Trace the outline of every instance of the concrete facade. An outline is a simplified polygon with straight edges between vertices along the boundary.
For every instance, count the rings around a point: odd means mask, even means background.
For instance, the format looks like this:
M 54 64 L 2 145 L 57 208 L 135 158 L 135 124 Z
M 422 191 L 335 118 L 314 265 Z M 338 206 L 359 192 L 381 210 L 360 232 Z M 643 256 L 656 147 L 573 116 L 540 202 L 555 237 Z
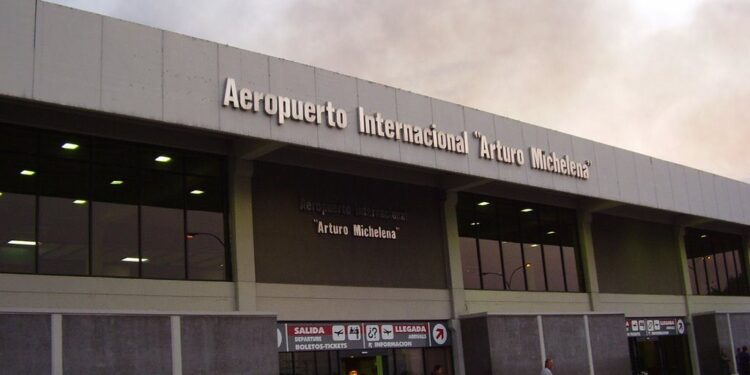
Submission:
M 546 355 L 558 360 L 557 374 L 628 374 L 630 366 L 623 319 L 630 317 L 686 316 L 694 375 L 712 373 L 719 348 L 746 345 L 750 337 L 750 296 L 698 296 L 691 292 L 683 238 L 685 226 L 704 227 L 743 235 L 745 262 L 750 258 L 750 185 L 740 182 L 499 116 L 310 66 L 38 1 L 12 0 L 0 2 L 0 122 L 219 154 L 228 158 L 228 224 L 233 278 L 227 281 L 197 281 L 37 275 L 0 273 L 0 367 L 14 373 L 96 373 L 117 368 L 123 373 L 278 373 L 275 321 L 451 321 L 454 374 L 538 373 Z M 362 264 L 374 265 L 368 279 L 336 274 L 330 269 L 318 276 L 301 264 L 293 265 L 305 273 L 285 274 L 281 261 L 292 262 L 305 254 L 308 264 L 319 260 L 308 248 L 284 249 L 286 239 L 269 237 L 278 207 L 265 200 L 275 181 L 260 181 L 264 164 L 301 168 L 307 174 L 334 175 L 345 186 L 351 181 L 373 181 L 393 194 L 413 188 L 426 217 L 416 241 L 385 258 L 375 249 L 357 259 L 326 254 L 334 269 L 338 259 L 350 269 Z M 456 210 L 457 192 L 469 192 L 576 209 L 585 293 L 476 290 L 464 287 Z M 347 129 L 290 121 L 278 126 L 275 117 L 222 107 L 225 78 L 233 77 L 241 87 L 323 105 L 329 100 L 348 114 Z M 357 108 L 361 105 L 368 114 L 379 112 L 386 118 L 455 133 L 467 130 L 471 153 L 463 155 L 357 133 Z M 588 181 L 531 169 L 529 159 L 522 167 L 479 158 L 473 131 L 525 150 L 533 146 L 593 163 Z M 298 180 L 286 194 L 296 205 L 298 188 L 306 183 Z M 22 360 L 31 346 L 40 360 Z M 134 330 L 154 333 L 146 338 L 133 334 Z M 388 277 L 378 281 L 377 271 Z M 396 261 L 410 261 L 407 268 Z

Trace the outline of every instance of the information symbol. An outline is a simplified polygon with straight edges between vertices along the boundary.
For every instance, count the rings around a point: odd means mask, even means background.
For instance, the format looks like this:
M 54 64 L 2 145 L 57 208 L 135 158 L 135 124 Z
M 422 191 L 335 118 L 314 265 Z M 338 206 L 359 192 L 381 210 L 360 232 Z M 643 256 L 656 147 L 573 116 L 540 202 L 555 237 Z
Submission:
M 377 325 L 368 325 L 366 326 L 366 330 L 367 340 L 370 341 L 380 341 L 380 333 L 379 326 Z

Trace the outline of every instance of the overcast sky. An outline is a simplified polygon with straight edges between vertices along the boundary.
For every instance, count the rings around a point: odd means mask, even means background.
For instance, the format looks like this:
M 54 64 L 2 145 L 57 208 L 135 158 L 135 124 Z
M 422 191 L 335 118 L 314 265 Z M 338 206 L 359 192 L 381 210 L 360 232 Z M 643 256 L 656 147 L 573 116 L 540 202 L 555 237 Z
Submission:
M 176 0 L 53 0 L 61 4 L 320 67 L 472 107 L 689 166 L 750 183 L 750 1 L 652 0 L 613 1 L 603 0 L 414 1 Z

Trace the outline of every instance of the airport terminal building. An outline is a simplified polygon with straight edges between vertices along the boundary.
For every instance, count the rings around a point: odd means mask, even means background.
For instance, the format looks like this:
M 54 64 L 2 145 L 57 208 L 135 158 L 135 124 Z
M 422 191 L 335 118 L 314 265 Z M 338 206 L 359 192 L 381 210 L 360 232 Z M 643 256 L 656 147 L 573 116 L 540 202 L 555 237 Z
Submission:
M 735 350 L 750 343 L 750 185 L 745 183 L 470 108 L 318 68 L 35 0 L 0 1 L 0 370 L 14 374 L 143 374 L 428 375 L 441 367 L 444 374 L 538 374 L 546 357 L 555 358 L 555 374 L 719 374 L 723 365 L 735 372 Z

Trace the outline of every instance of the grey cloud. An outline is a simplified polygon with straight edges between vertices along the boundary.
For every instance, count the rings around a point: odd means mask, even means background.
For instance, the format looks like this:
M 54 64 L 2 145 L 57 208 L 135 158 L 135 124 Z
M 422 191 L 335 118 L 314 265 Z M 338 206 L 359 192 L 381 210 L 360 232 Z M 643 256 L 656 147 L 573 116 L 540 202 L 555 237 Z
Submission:
M 750 136 L 750 76 L 750 38 L 750 2 L 716 1 L 699 3 L 687 21 L 662 30 L 645 24 L 630 2 L 587 0 L 561 1 L 523 0 L 501 1 L 270 1 L 219 0 L 215 1 L 109 1 L 85 3 L 80 0 L 56 0 L 101 13 L 265 53 L 383 83 L 462 104 L 750 182 L 750 166 L 742 157 Z

